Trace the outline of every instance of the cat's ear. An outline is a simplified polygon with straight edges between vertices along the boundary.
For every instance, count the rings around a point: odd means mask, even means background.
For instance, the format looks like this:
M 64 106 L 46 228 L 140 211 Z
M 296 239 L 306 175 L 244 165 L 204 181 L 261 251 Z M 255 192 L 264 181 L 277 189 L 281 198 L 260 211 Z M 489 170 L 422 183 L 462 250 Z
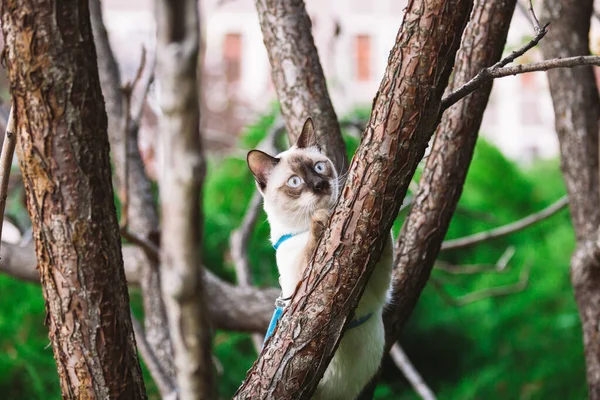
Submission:
M 296 143 L 297 148 L 306 148 L 316 146 L 318 146 L 316 134 L 314 125 L 312 119 L 309 117 L 305 122 L 301 133 Z
M 271 156 L 259 150 L 253 150 L 248 153 L 247 158 L 247 163 L 252 173 L 253 174 L 261 192 L 265 189 L 267 182 L 268 176 L 271 171 L 278 163 L 279 159 Z

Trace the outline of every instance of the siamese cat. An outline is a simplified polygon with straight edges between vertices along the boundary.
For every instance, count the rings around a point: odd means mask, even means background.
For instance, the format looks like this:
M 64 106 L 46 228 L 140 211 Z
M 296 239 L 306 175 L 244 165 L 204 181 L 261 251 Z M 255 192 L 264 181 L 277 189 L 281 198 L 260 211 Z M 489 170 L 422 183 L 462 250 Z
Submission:
M 339 176 L 332 162 L 320 149 L 317 142 L 313 123 L 310 118 L 306 121 L 296 144 L 274 157 L 258 150 L 249 151 L 247 158 L 248 165 L 255 178 L 257 186 L 264 199 L 264 206 L 271 231 L 271 241 L 276 251 L 276 258 L 282 294 L 277 303 L 277 309 L 265 340 L 269 337 L 283 309 L 300 281 L 329 218 L 330 211 L 336 203 L 340 188 Z M 318 386 L 313 399 L 324 400 L 351 400 L 356 398 L 378 370 L 383 354 L 385 340 L 382 313 L 388 297 L 393 262 L 392 247 L 388 241 L 378 264 L 372 274 L 355 312 L 355 318 L 349 324 L 335 354 Z

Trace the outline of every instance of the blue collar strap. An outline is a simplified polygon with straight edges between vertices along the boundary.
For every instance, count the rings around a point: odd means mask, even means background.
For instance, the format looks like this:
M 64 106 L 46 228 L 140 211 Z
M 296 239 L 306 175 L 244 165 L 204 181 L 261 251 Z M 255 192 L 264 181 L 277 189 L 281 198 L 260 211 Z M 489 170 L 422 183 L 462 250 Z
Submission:
M 277 305 L 268 328 L 264 339 L 263 344 L 267 341 L 273 333 L 278 322 L 281 318 L 284 309 L 281 305 Z M 373 314 L 372 312 L 358 318 L 353 319 L 348 325 L 346 329 L 352 329 L 357 327 L 363 324 L 369 320 Z
M 299 233 L 290 234 L 286 234 L 280 237 L 278 241 L 273 245 L 273 248 L 277 251 L 280 245 L 289 239 L 303 232 L 297 232 Z

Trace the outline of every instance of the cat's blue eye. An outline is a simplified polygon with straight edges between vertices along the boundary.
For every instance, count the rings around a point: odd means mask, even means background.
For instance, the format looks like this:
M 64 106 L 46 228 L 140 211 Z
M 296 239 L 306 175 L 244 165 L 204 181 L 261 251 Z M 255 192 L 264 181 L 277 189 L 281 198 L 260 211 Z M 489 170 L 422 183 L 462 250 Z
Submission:
M 326 168 L 325 163 L 321 161 L 322 162 L 318 162 L 314 165 L 314 169 L 317 173 L 321 174 L 325 172 Z
M 294 188 L 298 188 L 302 183 L 303 182 L 301 178 L 299 177 L 294 175 L 288 179 L 287 184 L 290 187 Z

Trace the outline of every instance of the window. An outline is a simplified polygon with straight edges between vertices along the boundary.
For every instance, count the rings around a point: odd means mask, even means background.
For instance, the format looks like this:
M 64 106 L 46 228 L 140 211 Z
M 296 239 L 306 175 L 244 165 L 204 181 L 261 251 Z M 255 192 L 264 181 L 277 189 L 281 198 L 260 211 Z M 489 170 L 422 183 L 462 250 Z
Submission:
M 355 38 L 355 46 L 356 68 L 356 79 L 359 81 L 369 81 L 371 78 L 371 40 L 370 36 L 366 35 L 357 35 Z
M 225 35 L 223 46 L 223 59 L 226 78 L 228 83 L 231 83 L 239 81 L 241 76 L 241 54 L 242 56 L 241 35 L 238 33 L 229 33 Z

